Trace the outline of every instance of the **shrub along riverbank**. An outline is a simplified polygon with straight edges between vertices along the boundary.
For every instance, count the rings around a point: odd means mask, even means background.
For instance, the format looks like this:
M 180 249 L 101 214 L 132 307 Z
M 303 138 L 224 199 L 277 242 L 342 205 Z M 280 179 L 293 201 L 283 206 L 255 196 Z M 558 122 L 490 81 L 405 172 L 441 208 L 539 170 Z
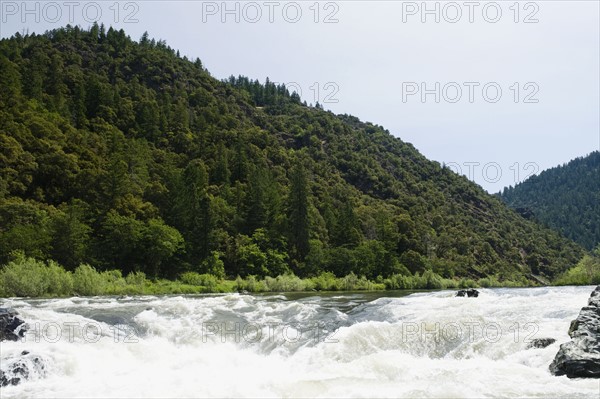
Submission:
M 388 290 L 418 289 L 450 289 L 480 287 L 521 287 L 532 285 L 528 280 L 510 281 L 500 281 L 494 277 L 488 277 L 477 280 L 465 278 L 446 279 L 429 270 L 421 274 L 409 275 L 398 274 L 372 281 L 351 273 L 344 277 L 337 277 L 332 273 L 324 272 L 314 277 L 302 279 L 292 274 L 287 274 L 259 279 L 254 276 L 232 279 L 224 279 L 211 274 L 203 274 L 188 272 L 181 274 L 177 280 L 155 279 L 148 279 L 143 272 L 133 272 L 124 277 L 119 270 L 99 271 L 84 263 L 71 272 L 66 270 L 56 262 L 50 260 L 46 262 L 17 254 L 13 260 L 0 269 L 0 297 L 48 297 L 110 295 L 141 295 L 186 294 L 241 292 L 285 292 L 318 291 Z M 600 283 L 600 258 L 594 254 L 583 258 L 576 266 L 565 273 L 554 282 L 558 285 L 584 285 Z

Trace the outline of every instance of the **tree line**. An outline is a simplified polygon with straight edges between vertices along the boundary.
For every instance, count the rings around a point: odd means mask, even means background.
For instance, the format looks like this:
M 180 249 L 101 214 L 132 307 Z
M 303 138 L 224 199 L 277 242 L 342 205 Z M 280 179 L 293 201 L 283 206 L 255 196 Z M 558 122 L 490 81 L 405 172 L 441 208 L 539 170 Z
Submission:
M 552 278 L 576 263 L 585 251 L 553 231 L 525 219 L 463 177 L 421 155 L 411 144 L 402 141 L 380 126 L 307 105 L 283 86 L 240 77 L 222 81 L 213 78 L 198 59 L 190 61 L 162 42 L 144 36 L 136 43 L 121 30 L 95 25 L 87 30 L 69 26 L 39 35 L 16 35 L 0 42 L 0 264 L 9 263 L 18 252 L 40 260 L 53 259 L 73 271 L 83 262 L 101 270 L 120 269 L 124 275 L 140 271 L 151 277 L 175 278 L 186 272 L 232 277 L 241 276 L 273 277 L 291 272 L 303 278 L 330 272 L 341 278 L 351 273 L 373 279 L 395 275 L 411 276 L 429 271 L 445 278 L 464 277 L 516 280 L 538 276 Z

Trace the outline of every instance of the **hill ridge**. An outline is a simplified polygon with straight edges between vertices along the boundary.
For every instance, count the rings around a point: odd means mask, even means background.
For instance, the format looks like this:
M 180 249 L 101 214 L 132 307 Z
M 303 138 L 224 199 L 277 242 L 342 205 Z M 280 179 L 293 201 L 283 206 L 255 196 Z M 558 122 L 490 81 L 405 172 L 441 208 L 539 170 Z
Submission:
M 291 271 L 304 277 L 328 270 L 341 276 L 351 272 L 371 278 L 431 270 L 443 276 L 495 276 L 501 279 L 532 279 L 532 275 L 552 278 L 576 263 L 584 252 L 579 246 L 509 210 L 500 200 L 437 162 L 429 161 L 414 148 L 377 125 L 303 104 L 298 96 L 268 81 L 264 84 L 242 77 L 219 81 L 210 76 L 199 59 L 191 62 L 161 41 L 157 42 L 145 35 L 136 43 L 122 31 L 95 25 L 89 31 L 70 26 L 40 35 L 17 35 L 0 41 L 0 169 L 0 264 L 6 262 L 15 248 L 42 259 L 52 257 L 71 270 L 83 261 L 101 269 L 141 270 L 153 276 L 175 277 L 186 270 L 230 275 L 275 275 Z

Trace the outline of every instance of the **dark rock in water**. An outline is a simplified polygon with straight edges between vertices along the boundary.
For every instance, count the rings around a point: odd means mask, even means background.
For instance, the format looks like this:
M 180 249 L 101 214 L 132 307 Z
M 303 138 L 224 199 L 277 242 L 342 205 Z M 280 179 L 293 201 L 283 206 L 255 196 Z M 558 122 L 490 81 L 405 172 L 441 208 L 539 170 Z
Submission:
M 27 330 L 26 326 L 24 321 L 17 317 L 18 313 L 14 309 L 6 308 L 0 308 L 0 341 L 7 340 L 16 341 L 24 336 Z
M 600 285 L 592 293 L 588 301 L 588 306 L 582 308 L 577 318 L 570 324 L 569 335 L 573 339 L 569 342 L 561 345 L 559 350 L 549 368 L 554 375 L 565 375 L 570 378 L 600 378 Z
M 478 297 L 479 293 L 480 292 L 474 289 L 470 288 L 468 289 L 460 290 L 456 293 L 456 297 Z
M 538 339 L 533 339 L 528 343 L 527 347 L 528 349 L 533 348 L 544 348 L 556 342 L 556 339 L 552 338 L 536 338 Z
M 0 387 L 3 387 L 11 385 L 17 385 L 27 380 L 41 378 L 46 375 L 46 361 L 40 356 L 31 354 L 27 351 L 23 351 L 19 356 L 12 358 L 2 359 L 2 369 L 0 369 Z

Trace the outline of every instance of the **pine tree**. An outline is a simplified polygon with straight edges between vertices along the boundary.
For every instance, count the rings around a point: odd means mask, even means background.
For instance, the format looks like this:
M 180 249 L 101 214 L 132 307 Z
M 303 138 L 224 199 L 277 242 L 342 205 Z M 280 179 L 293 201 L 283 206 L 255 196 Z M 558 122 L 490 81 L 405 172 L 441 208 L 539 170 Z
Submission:
M 183 172 L 180 186 L 177 206 L 178 226 L 183 233 L 186 243 L 186 249 L 192 263 L 198 265 L 208 255 L 209 249 L 209 244 L 208 240 L 211 232 L 210 203 L 210 199 L 207 192 L 208 182 L 208 174 L 205 166 L 203 162 L 199 160 L 194 160 L 189 163 Z
M 21 93 L 21 77 L 16 65 L 7 58 L 3 56 L 0 56 L 0 105 L 6 105 L 17 100 Z
M 235 145 L 235 153 L 233 161 L 233 169 L 231 179 L 232 182 L 239 181 L 244 183 L 247 179 L 249 168 L 247 156 L 244 142 L 240 136 Z
M 309 217 L 309 188 L 308 179 L 304 168 L 300 160 L 297 160 L 290 174 L 290 190 L 288 200 L 288 215 L 290 242 L 293 250 L 293 257 L 301 262 L 309 252 L 309 238 L 310 234 L 309 229 L 310 224 Z
M 257 229 L 265 227 L 267 216 L 266 191 L 268 188 L 268 179 L 266 169 L 262 166 L 256 166 L 249 177 L 248 186 L 248 193 L 245 199 L 245 207 L 244 211 L 245 217 L 244 229 L 246 234 L 250 235 Z
M 211 175 L 213 182 L 218 185 L 228 185 L 230 180 L 230 176 L 231 174 L 229 168 L 228 155 L 227 151 L 223 142 L 221 141 L 217 147 L 216 160 L 214 171 Z
M 355 214 L 354 209 L 350 201 L 344 201 L 337 219 L 337 222 L 335 227 L 334 242 L 336 246 L 340 246 L 352 248 L 358 245 L 361 239 L 360 226 L 358 219 Z

